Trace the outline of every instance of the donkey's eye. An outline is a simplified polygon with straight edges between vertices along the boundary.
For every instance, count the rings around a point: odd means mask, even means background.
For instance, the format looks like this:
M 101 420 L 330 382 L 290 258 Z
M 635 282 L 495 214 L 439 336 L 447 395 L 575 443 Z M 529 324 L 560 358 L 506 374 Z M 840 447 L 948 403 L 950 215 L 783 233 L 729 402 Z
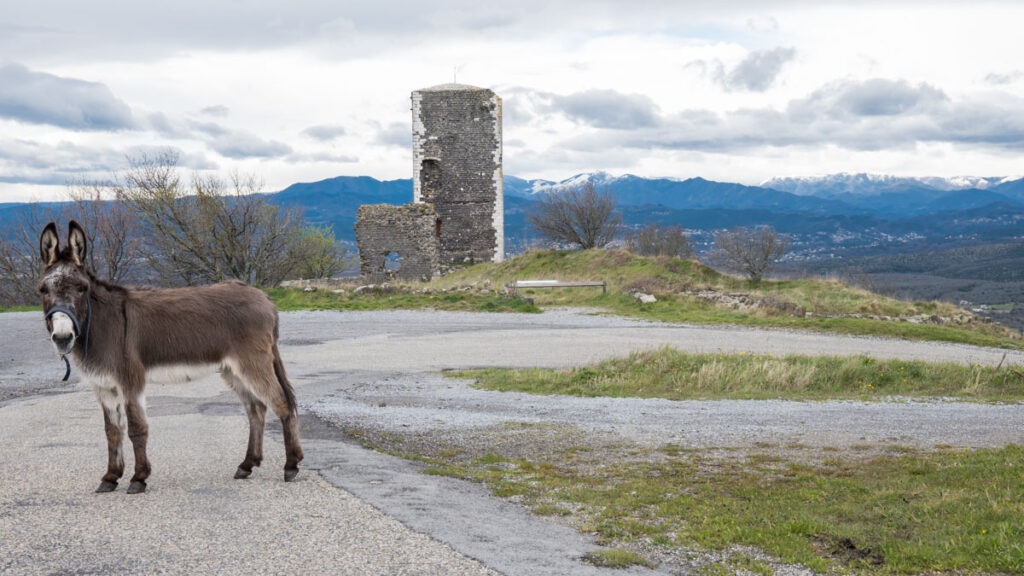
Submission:
M 82 285 L 78 286 L 77 290 L 79 294 L 84 294 L 87 290 L 86 286 Z
M 44 285 L 45 286 L 41 286 L 38 290 L 40 293 L 44 295 L 49 293 L 48 287 Z

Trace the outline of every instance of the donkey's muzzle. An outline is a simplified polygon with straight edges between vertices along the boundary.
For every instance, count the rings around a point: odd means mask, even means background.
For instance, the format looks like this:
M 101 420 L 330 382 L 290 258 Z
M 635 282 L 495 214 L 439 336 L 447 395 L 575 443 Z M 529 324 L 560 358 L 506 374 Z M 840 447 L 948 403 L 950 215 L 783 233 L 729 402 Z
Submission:
M 60 355 L 65 355 L 71 352 L 74 341 L 74 334 L 62 335 L 54 334 L 51 339 L 55 347 Z
M 73 314 L 60 310 L 52 310 L 47 314 L 47 319 L 51 326 L 51 340 L 58 354 L 62 356 L 70 353 L 74 345 L 75 340 L 78 333 L 78 327 Z

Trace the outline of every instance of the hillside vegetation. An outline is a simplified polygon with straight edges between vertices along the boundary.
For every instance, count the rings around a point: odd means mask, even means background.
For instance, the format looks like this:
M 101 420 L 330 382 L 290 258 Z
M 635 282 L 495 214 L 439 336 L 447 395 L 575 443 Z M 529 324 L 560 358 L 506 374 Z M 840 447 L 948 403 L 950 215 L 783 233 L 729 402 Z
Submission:
M 343 309 L 362 307 L 362 299 L 374 299 L 374 308 L 436 307 L 439 295 L 461 294 L 468 301 L 504 296 L 505 287 L 518 280 L 591 280 L 608 282 L 607 294 L 597 287 L 523 289 L 511 295 L 530 299 L 539 307 L 573 306 L 594 308 L 621 315 L 663 321 L 702 324 L 727 324 L 804 329 L 1016 348 L 1022 347 L 1017 333 L 989 322 L 946 302 L 907 302 L 875 294 L 834 280 L 802 279 L 763 282 L 755 287 L 742 279 L 720 273 L 696 261 L 662 257 L 642 257 L 623 250 L 531 251 L 500 263 L 486 263 L 465 267 L 426 284 L 414 284 L 362 291 L 357 297 L 350 288 L 334 302 L 322 291 L 316 296 L 289 291 L 288 308 L 302 307 L 303 298 L 316 299 L 316 306 Z M 641 303 L 636 297 L 637 292 L 655 296 L 657 302 Z M 284 293 L 271 293 L 279 301 Z

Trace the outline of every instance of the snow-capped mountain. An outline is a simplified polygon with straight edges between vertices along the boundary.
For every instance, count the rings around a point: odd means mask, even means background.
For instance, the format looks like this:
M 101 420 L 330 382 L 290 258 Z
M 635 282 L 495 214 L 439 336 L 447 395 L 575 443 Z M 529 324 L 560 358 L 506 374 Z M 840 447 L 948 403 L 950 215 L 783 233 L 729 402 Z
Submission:
M 885 175 L 858 173 L 840 173 L 815 177 L 787 177 L 773 178 L 762 182 L 760 186 L 801 195 L 828 198 L 841 198 L 847 196 L 869 196 L 910 191 L 929 190 L 937 192 L 947 192 L 970 189 L 985 190 L 1020 178 L 1018 177 L 987 177 L 961 176 L 948 178 L 938 177 L 901 177 Z

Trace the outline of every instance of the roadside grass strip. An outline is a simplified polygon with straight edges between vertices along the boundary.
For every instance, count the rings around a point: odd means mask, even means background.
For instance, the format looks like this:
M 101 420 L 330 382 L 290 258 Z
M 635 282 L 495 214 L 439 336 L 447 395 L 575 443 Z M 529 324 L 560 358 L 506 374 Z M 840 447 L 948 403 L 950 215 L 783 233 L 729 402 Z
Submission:
M 818 572 L 834 571 L 873 574 L 908 574 L 945 572 L 1021 573 L 1024 569 L 1024 447 L 1010 446 L 1002 449 L 966 451 L 954 448 L 854 461 L 831 459 L 820 465 L 808 465 L 755 454 L 735 462 L 703 457 L 700 453 L 666 451 L 658 461 L 606 463 L 597 452 L 572 449 L 553 461 L 505 459 L 496 454 L 468 461 L 435 464 L 426 472 L 485 482 L 497 496 L 515 497 L 537 511 L 565 510 L 580 531 L 597 534 L 599 540 L 628 550 L 630 542 L 726 551 L 749 545 L 786 564 L 800 564 Z M 612 552 L 614 557 L 595 561 L 639 563 L 633 556 Z M 765 564 L 747 559 L 747 563 L 759 568 Z
M 597 396 L 663 398 L 674 400 L 705 399 L 758 399 L 825 400 L 833 399 L 886 400 L 896 397 L 940 397 L 982 401 L 1019 402 L 1024 400 L 1024 371 L 1018 366 L 989 366 L 897 360 L 879 360 L 865 356 L 825 357 L 756 355 L 747 353 L 727 354 L 691 354 L 668 348 L 633 353 L 629 357 L 609 360 L 591 366 L 560 370 L 542 369 L 488 369 L 445 373 L 451 377 L 474 379 L 476 387 L 496 391 L 514 391 L 537 394 L 558 394 L 591 397 Z
M 21 312 L 42 311 L 42 306 L 15 306 L 13 307 L 4 308 L 0 307 L 0 313 L 11 312 Z

